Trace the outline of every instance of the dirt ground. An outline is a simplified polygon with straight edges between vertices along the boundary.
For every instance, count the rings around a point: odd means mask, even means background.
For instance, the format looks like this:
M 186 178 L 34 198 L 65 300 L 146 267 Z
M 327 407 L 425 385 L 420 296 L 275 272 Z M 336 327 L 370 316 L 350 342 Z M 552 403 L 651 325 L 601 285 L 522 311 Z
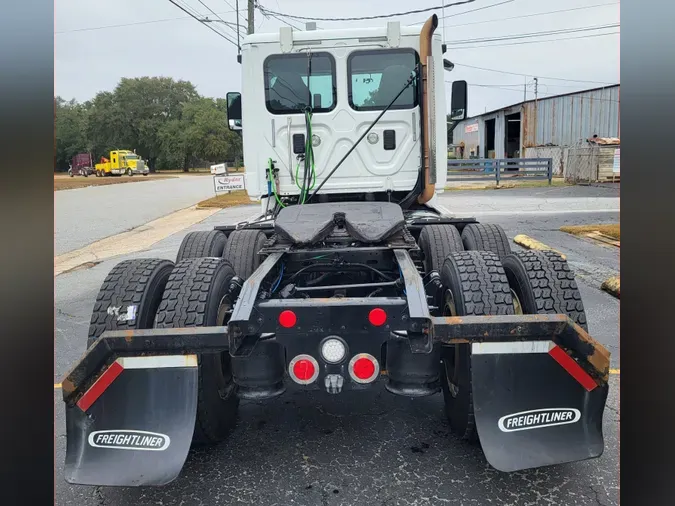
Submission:
M 175 176 L 160 174 L 151 174 L 147 176 L 140 175 L 131 177 L 125 176 L 99 178 L 92 175 L 88 177 L 80 176 L 71 177 L 66 174 L 54 174 L 54 191 L 82 188 L 94 186 L 129 183 L 134 183 L 153 180 L 176 178 Z
M 197 204 L 197 209 L 212 208 L 226 208 L 241 205 L 248 205 L 253 204 L 248 195 L 245 191 L 234 191 L 231 193 L 227 193 L 215 196 L 211 198 L 202 201 Z

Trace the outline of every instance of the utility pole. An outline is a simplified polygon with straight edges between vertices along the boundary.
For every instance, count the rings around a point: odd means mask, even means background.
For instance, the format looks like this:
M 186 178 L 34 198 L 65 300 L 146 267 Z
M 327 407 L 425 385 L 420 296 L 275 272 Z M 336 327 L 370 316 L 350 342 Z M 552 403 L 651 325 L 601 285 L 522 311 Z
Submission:
M 537 131 L 538 101 L 537 103 L 538 95 L 538 78 L 534 76 L 534 92 L 535 96 L 534 107 L 534 145 L 537 146 Z
M 236 19 L 237 41 L 237 58 L 239 62 L 240 63 L 241 63 L 240 58 L 241 51 L 240 40 L 240 33 L 239 12 L 239 0 L 236 0 L 235 8 L 236 10 Z
M 247 33 L 249 34 L 253 34 L 254 32 L 254 17 L 255 1 L 253 0 L 248 0 L 248 29 Z
M 527 76 L 525 76 L 524 79 L 524 96 L 523 101 L 525 102 L 527 99 Z

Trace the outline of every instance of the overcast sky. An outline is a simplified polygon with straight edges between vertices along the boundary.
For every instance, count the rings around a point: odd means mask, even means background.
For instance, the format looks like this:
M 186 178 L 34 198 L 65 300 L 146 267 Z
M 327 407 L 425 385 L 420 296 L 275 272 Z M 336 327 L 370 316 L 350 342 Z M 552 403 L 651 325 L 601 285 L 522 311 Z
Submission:
M 465 79 L 469 84 L 469 114 L 473 115 L 522 101 L 526 81 L 528 99 L 533 98 L 533 76 L 539 76 L 539 96 L 565 93 L 619 82 L 619 34 L 596 36 L 619 31 L 618 27 L 566 32 L 570 30 L 619 24 L 619 3 L 611 0 L 476 0 L 468 4 L 445 9 L 445 40 L 449 46 L 446 58 L 457 64 L 446 79 Z M 240 91 L 240 68 L 236 61 L 236 47 L 187 15 L 167 0 L 55 0 L 55 94 L 67 99 L 83 101 L 93 98 L 97 92 L 113 89 L 122 77 L 165 76 L 192 81 L 203 96 L 222 97 L 229 91 Z M 261 5 L 273 11 L 309 17 L 355 17 L 389 13 L 440 5 L 443 0 L 313 0 L 260 0 Z M 215 18 L 208 7 L 226 21 L 236 21 L 233 0 L 177 0 L 205 16 Z M 341 22 L 317 22 L 319 28 L 370 26 L 385 24 L 386 20 Z M 276 31 L 283 24 L 275 18 L 267 19 L 255 11 L 256 32 Z M 431 13 L 399 16 L 402 25 L 422 23 Z M 500 38 L 507 36 L 522 36 L 514 39 L 472 43 L 473 39 Z M 522 37 L 532 32 L 564 31 L 544 36 Z M 246 15 L 246 0 L 239 0 L 242 20 Z M 221 23 L 218 28 L 234 39 L 236 35 Z M 463 65 L 510 72 L 517 75 L 475 69 Z M 304 27 L 304 21 L 288 20 L 297 26 Z M 547 77 L 563 78 L 569 81 L 547 79 Z M 550 42 L 530 42 L 557 39 Z

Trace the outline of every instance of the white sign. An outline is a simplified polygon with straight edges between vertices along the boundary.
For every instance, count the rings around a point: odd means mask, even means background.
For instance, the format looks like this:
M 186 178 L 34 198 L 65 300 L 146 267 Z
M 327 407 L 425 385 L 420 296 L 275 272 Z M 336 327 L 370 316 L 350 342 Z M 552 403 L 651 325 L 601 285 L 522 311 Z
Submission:
M 225 163 L 221 163 L 223 164 L 219 164 L 210 166 L 211 175 L 212 174 L 226 174 L 227 172 L 227 167 Z
M 620 173 L 620 148 L 617 148 L 614 153 L 613 166 L 613 173 Z
M 243 173 L 238 175 L 218 176 L 214 176 L 214 183 L 215 193 L 220 192 L 236 190 L 245 190 L 245 177 Z
M 475 124 L 472 124 L 465 126 L 465 133 L 478 132 L 478 123 L 473 123 Z

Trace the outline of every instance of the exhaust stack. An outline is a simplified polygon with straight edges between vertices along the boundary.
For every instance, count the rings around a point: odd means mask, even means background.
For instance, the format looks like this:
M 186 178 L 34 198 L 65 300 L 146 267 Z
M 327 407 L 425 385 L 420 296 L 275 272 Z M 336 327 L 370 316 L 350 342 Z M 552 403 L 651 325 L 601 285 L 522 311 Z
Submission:
M 418 203 L 423 204 L 429 201 L 433 196 L 435 192 L 435 185 L 430 182 L 430 130 L 428 121 L 429 115 L 429 103 L 427 79 L 428 75 L 428 67 L 429 58 L 432 54 L 432 37 L 438 25 L 438 17 L 434 14 L 424 23 L 420 36 L 420 56 L 422 67 L 422 95 L 423 121 L 421 127 L 424 132 L 423 160 L 424 180 L 424 186 L 422 192 L 418 197 Z

